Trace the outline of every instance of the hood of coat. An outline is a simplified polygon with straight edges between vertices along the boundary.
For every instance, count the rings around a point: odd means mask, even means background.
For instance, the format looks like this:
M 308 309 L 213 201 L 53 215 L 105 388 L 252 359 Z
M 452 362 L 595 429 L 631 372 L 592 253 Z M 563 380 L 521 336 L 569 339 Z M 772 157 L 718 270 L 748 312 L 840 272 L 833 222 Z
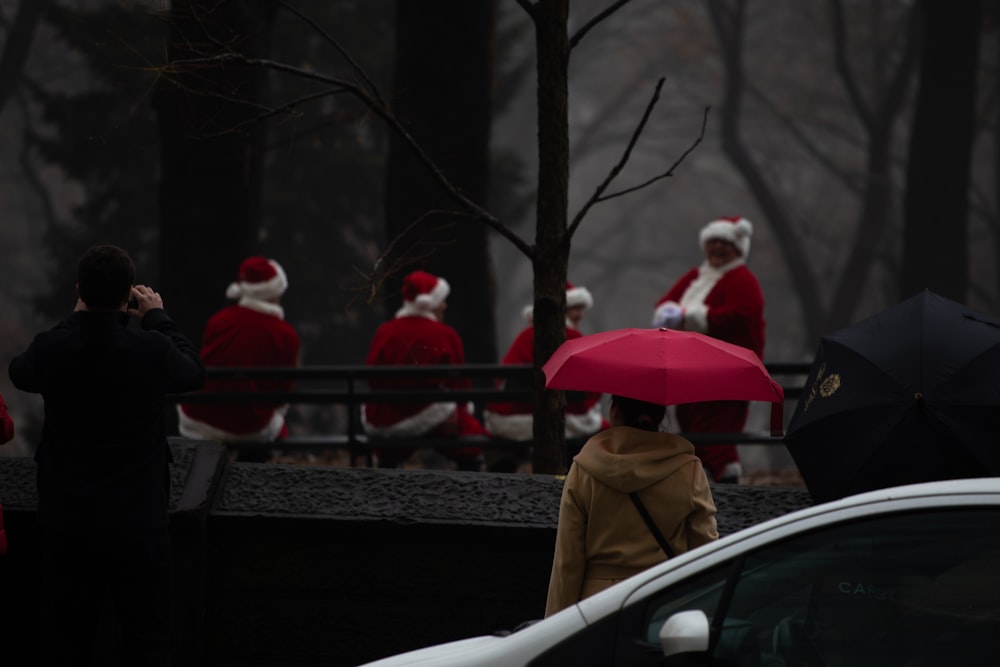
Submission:
M 601 482 L 623 493 L 639 491 L 660 481 L 685 466 L 698 461 L 692 443 L 676 434 L 647 431 L 626 426 L 617 426 L 605 430 L 590 438 L 573 460 L 590 475 Z

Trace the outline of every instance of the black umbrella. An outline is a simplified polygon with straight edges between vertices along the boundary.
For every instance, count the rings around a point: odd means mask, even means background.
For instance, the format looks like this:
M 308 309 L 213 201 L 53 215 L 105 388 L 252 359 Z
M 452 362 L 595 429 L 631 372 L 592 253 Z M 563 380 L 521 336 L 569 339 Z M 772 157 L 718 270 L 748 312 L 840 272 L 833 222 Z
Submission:
M 805 387 L 784 439 L 814 500 L 821 502 L 868 490 L 924 481 L 1000 475 L 1000 319 L 947 299 L 928 290 L 856 324 L 822 338 Z

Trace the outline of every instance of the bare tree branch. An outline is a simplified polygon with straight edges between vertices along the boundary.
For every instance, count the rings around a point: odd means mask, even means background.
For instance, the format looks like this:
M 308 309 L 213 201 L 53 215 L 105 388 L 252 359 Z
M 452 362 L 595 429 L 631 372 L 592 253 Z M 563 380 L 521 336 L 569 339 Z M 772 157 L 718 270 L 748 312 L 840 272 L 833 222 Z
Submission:
M 632 0 L 617 0 L 616 2 L 595 16 L 581 27 L 570 39 L 569 44 L 569 49 L 572 50 L 582 39 L 587 33 L 602 21 Z
M 294 14 L 301 20 L 307 24 L 336 50 L 362 79 L 366 84 L 371 95 L 382 105 L 386 106 L 378 88 L 375 84 L 368 76 L 366 72 L 353 58 L 342 45 L 313 20 L 283 0 L 271 0 L 283 7 L 288 11 Z
M 348 94 L 348 90 L 324 89 L 303 96 L 273 108 L 246 100 L 241 102 L 248 105 L 262 109 L 262 113 L 258 116 L 241 121 L 233 125 L 231 129 L 221 130 L 216 133 L 207 133 L 206 136 L 213 136 L 240 129 L 245 126 L 255 124 L 272 117 L 280 115 L 299 117 L 304 115 L 300 112 L 295 111 L 297 107 L 312 101 L 326 97 L 341 94 Z M 224 99 L 232 101 L 233 97 Z M 199 91 L 193 94 L 204 94 Z
M 672 176 L 674 171 L 683 161 L 703 140 L 710 106 L 705 109 L 700 133 L 693 143 L 668 170 L 638 185 L 607 195 L 603 194 L 626 165 L 636 144 L 646 125 L 653 109 L 658 101 L 665 78 L 661 77 L 658 81 L 652 96 L 618 163 L 612 168 L 607 176 L 575 216 L 568 227 L 567 236 L 571 238 L 590 209 L 598 203 L 642 189 L 661 179 Z
M 441 209 L 431 209 L 423 213 L 409 224 L 391 240 L 385 250 L 379 254 L 375 261 L 371 276 L 365 276 L 372 285 L 369 297 L 369 304 L 373 301 L 379 290 L 382 280 L 377 279 L 380 274 L 386 276 L 392 273 L 395 268 L 391 267 L 383 271 L 380 270 L 388 257 L 392 257 L 395 247 L 414 230 L 430 218 L 438 216 L 449 216 L 457 218 L 464 218 L 469 220 L 480 221 L 476 216 L 464 211 Z
M 673 176 L 675 170 L 686 158 L 704 139 L 707 123 L 708 113 L 711 107 L 706 107 L 700 132 L 693 142 L 669 168 L 664 172 L 651 178 L 644 182 L 634 186 L 600 197 L 597 201 L 601 202 L 628 194 L 644 188 L 659 180 Z
M 829 157 L 829 153 L 818 146 L 786 115 L 782 113 L 760 89 L 748 82 L 747 89 L 754 98 L 768 109 L 792 137 L 796 139 L 806 152 L 810 155 L 821 165 L 834 175 L 849 191 L 859 196 L 863 195 L 863 186 L 855 182 L 847 172 L 836 165 Z
M 568 228 L 568 236 L 572 236 L 590 208 L 599 201 L 602 194 L 610 185 L 627 163 L 634 148 L 650 116 L 652 111 L 659 99 L 661 90 L 666 77 L 661 77 L 656 84 L 653 95 L 647 105 L 645 110 L 624 151 L 622 156 L 603 181 L 574 217 Z
M 162 73 L 172 76 L 193 67 L 212 66 L 229 62 L 237 62 L 247 66 L 273 70 L 334 86 L 360 100 L 363 104 L 387 123 L 407 144 L 419 160 L 453 199 L 468 211 L 467 217 L 485 223 L 513 243 L 529 260 L 534 258 L 534 248 L 488 212 L 463 194 L 443 173 L 381 100 L 368 94 L 367 90 L 355 82 L 267 59 L 251 58 L 238 53 L 228 52 L 204 57 L 176 60 L 161 68 Z M 227 98 L 236 103 L 258 104 L 234 98 Z
M 517 0 L 518 6 L 519 4 L 529 16 L 534 20 L 536 16 L 536 4 L 531 2 L 528 0 Z

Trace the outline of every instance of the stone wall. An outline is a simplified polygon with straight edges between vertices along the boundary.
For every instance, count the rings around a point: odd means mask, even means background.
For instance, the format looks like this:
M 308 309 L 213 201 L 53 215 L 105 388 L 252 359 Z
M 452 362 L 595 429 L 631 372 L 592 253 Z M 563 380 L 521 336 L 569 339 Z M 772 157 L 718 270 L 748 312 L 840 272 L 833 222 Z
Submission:
M 543 613 L 562 479 L 536 475 L 309 467 L 294 465 L 227 463 L 218 444 L 174 440 L 172 519 L 176 565 L 176 665 L 237 666 L 351 665 L 404 650 L 461 637 L 510 629 Z M 26 459 L 0 459 L 0 500 L 5 508 L 12 551 L 0 560 L 0 621 L 7 655 L 33 654 L 37 638 L 33 626 L 38 576 L 33 463 Z M 722 535 L 808 504 L 808 493 L 798 488 L 734 486 L 714 488 Z

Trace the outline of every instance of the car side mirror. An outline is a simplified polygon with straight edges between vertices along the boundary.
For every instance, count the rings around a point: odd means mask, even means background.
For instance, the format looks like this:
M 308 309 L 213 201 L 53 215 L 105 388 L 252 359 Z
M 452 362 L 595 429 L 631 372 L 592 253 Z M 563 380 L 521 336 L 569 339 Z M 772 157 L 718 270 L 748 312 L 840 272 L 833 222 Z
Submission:
M 710 638 L 710 623 L 705 613 L 700 610 L 689 610 L 676 613 L 670 616 L 659 631 L 659 638 L 665 658 L 669 658 L 683 654 L 705 653 L 709 650 Z

